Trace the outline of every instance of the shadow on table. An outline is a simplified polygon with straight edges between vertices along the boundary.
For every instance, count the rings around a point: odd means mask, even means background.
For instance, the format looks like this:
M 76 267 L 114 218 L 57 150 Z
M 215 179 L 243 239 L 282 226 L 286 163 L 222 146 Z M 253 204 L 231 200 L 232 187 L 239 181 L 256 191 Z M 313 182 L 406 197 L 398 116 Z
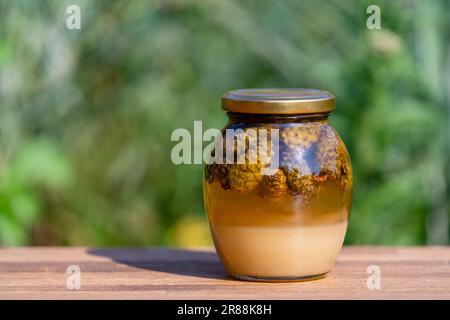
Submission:
M 133 267 L 156 271 L 182 275 L 206 278 L 215 279 L 229 279 L 215 252 L 213 251 L 206 251 L 183 249 L 153 248 L 134 248 L 130 249 L 114 248 L 93 248 L 88 250 L 88 253 L 92 255 L 110 258 L 113 261 Z

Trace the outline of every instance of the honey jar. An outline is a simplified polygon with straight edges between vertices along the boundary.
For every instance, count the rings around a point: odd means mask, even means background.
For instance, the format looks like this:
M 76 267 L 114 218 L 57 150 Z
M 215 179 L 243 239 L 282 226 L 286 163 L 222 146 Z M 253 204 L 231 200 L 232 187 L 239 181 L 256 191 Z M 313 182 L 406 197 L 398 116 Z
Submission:
M 352 170 L 348 152 L 338 133 L 328 122 L 328 118 L 335 107 L 335 97 L 326 91 L 313 89 L 245 89 L 230 91 L 222 96 L 222 107 L 230 119 L 222 131 L 222 139 L 216 139 L 216 145 L 211 155 L 212 161 L 205 166 L 203 185 L 205 206 L 216 251 L 230 276 L 241 280 L 264 281 L 290 281 L 321 278 L 330 271 L 342 247 L 350 214 L 352 193 Z

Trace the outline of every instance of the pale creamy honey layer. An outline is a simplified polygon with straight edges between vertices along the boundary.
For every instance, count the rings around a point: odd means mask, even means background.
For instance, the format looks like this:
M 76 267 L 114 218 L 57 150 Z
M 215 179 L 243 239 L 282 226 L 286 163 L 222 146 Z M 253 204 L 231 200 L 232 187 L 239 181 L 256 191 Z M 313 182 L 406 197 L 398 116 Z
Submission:
M 250 276 L 263 277 L 301 277 L 322 274 L 331 270 L 337 256 L 341 250 L 347 227 L 347 221 L 339 223 L 320 225 L 284 227 L 248 226 L 214 226 L 212 230 L 216 246 L 223 261 L 231 273 Z

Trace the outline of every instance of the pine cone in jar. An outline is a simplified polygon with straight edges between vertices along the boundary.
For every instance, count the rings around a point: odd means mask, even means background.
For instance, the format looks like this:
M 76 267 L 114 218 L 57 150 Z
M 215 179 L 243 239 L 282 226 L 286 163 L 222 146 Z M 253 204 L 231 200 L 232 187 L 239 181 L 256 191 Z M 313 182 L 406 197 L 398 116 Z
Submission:
M 263 127 L 252 127 L 241 129 L 234 134 L 232 143 L 226 143 L 226 135 L 223 141 L 223 164 L 214 164 L 206 166 L 206 178 L 208 182 L 220 181 L 222 187 L 226 190 L 230 190 L 241 193 L 246 193 L 257 189 L 263 178 L 263 169 L 268 168 L 271 164 L 271 158 L 273 151 L 271 147 L 271 129 L 268 125 Z M 264 141 L 259 141 L 260 138 L 264 139 L 264 135 L 260 137 L 260 129 L 265 129 L 267 134 Z M 226 159 L 227 152 L 232 156 L 233 163 L 227 164 Z M 259 145 L 264 143 L 267 148 L 260 150 Z
M 237 192 L 244 193 L 256 190 L 263 179 L 263 170 L 270 167 L 273 153 L 276 151 L 272 149 L 271 132 L 272 128 L 268 126 L 246 128 L 243 132 L 236 134 L 236 140 L 241 145 L 237 144 L 233 147 L 239 149 L 234 152 L 236 156 L 235 160 L 238 160 L 237 156 L 239 155 L 245 159 L 245 164 L 233 164 L 229 165 L 229 173 L 230 189 Z M 263 133 L 262 129 L 264 129 L 266 134 L 261 134 Z M 242 148 L 245 144 L 245 150 Z
M 316 159 L 321 169 L 332 172 L 336 172 L 340 160 L 338 155 L 339 139 L 336 134 L 336 133 L 332 128 L 328 126 L 324 126 L 321 131 L 319 141 L 317 144 L 316 155 Z
M 307 201 L 311 200 L 316 197 L 316 196 L 319 191 L 318 183 L 316 180 L 315 174 L 302 174 L 300 170 L 296 168 L 288 170 L 287 177 L 288 183 L 290 190 L 293 195 L 300 195 Z
M 262 180 L 261 167 L 255 164 L 234 164 L 230 165 L 229 164 L 228 175 L 230 189 L 236 192 L 243 193 L 247 193 L 252 191 L 256 189 L 261 181 Z
M 227 174 L 229 188 L 230 190 L 241 193 L 247 193 L 257 189 L 263 177 L 262 172 L 264 168 L 270 166 L 271 155 L 270 142 L 270 130 L 267 128 L 250 127 L 250 128 L 241 129 L 244 131 L 235 132 L 233 143 L 227 144 L 224 139 L 225 151 L 231 147 L 232 149 L 230 153 L 233 155 L 234 164 L 227 164 Z M 261 128 L 267 129 L 268 134 L 266 144 L 267 142 L 268 152 L 266 153 L 260 153 L 258 147 L 259 141 L 258 141 Z M 226 157 L 226 152 L 223 156 Z
M 228 172 L 228 169 L 226 164 L 218 164 L 214 163 L 212 164 L 206 165 L 205 169 L 205 173 L 206 181 L 209 183 L 213 183 L 217 181 L 219 182 L 223 189 L 227 190 L 231 188 L 230 187 Z
M 317 177 L 313 172 L 305 157 L 312 145 L 312 141 L 317 140 L 310 138 L 305 139 L 303 138 L 298 141 L 287 139 L 283 140 L 281 147 L 281 154 L 280 165 L 287 179 L 287 184 L 291 195 L 296 196 L 302 196 L 305 201 L 311 200 L 316 197 L 318 190 L 319 192 Z M 303 130 L 298 130 L 297 126 L 292 128 L 288 128 L 310 137 L 314 135 L 313 130 L 305 130 L 306 126 Z M 315 129 L 319 127 L 318 125 L 313 125 Z M 310 141 L 307 144 L 306 141 Z
M 339 182 L 343 190 L 347 191 L 351 189 L 352 185 L 352 173 L 347 151 L 343 143 L 334 130 L 334 129 L 328 126 L 324 126 L 322 129 L 319 141 L 317 144 L 316 157 L 318 164 L 322 169 L 320 176 L 325 180 L 334 179 Z
M 281 130 L 281 139 L 288 147 L 293 148 L 300 147 L 306 149 L 310 148 L 311 146 L 319 140 L 319 137 L 323 123 L 321 122 L 315 122 L 311 123 L 307 123 L 299 125 L 289 126 Z
M 261 185 L 262 185 L 261 190 L 261 194 L 264 198 L 275 201 L 279 201 L 283 199 L 288 193 L 289 189 L 287 182 L 287 178 L 285 174 L 282 169 L 278 169 L 271 175 L 267 175 L 263 177 Z

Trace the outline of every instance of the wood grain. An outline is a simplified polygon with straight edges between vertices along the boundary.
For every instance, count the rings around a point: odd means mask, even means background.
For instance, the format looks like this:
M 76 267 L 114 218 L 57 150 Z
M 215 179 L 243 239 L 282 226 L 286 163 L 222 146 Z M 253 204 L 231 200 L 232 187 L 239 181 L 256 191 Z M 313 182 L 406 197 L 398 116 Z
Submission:
M 0 299 L 450 299 L 450 247 L 345 247 L 340 255 L 332 272 L 325 278 L 313 281 L 292 283 L 255 283 L 238 281 L 228 278 L 214 251 L 210 249 L 170 249 L 166 248 L 118 249 L 70 248 L 41 247 L 37 248 L 0 248 Z M 68 290 L 66 284 L 67 277 L 66 268 L 70 265 L 78 265 L 81 269 L 81 288 L 77 290 Z M 367 270 L 368 265 L 379 265 L 381 272 L 381 290 L 368 290 L 366 283 L 368 277 Z

